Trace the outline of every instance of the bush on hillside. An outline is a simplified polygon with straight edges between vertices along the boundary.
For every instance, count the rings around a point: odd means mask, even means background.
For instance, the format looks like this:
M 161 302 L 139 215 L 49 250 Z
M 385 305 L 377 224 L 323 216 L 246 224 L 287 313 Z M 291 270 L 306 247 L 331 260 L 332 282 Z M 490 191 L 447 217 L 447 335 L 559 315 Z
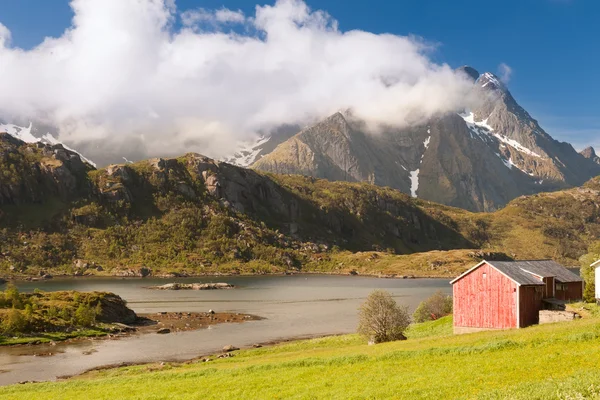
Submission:
M 365 302 L 361 306 L 359 312 L 359 320 L 358 333 L 367 338 L 370 342 L 379 343 L 406 339 L 404 333 L 410 323 L 410 317 L 407 307 L 398 305 L 389 292 L 381 290 L 374 290 L 367 298 Z
M 413 315 L 413 321 L 419 323 L 437 319 L 452 313 L 453 303 L 452 297 L 446 295 L 440 291 L 438 291 L 430 297 L 419 304 Z

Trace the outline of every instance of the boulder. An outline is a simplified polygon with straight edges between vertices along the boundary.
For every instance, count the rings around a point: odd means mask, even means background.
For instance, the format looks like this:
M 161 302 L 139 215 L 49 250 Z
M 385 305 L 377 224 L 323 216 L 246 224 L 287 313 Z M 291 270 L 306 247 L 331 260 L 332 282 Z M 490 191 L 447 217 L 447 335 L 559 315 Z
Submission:
M 239 348 L 232 345 L 228 345 L 223 348 L 224 353 L 225 352 L 230 352 L 240 350 Z
M 149 268 L 143 267 L 141 269 L 140 267 L 139 273 L 141 277 L 146 277 L 150 275 L 151 275 L 151 270 Z
M 161 328 L 156 331 L 157 334 L 167 334 L 171 333 L 171 330 L 168 328 Z

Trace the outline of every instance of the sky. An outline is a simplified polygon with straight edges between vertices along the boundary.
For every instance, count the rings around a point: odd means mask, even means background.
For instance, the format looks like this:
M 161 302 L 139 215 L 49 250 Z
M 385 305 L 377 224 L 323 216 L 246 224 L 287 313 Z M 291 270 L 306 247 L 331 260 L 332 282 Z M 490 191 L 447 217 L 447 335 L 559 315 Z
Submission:
M 507 0 L 500 2 L 484 2 L 472 0 L 411 0 L 397 1 L 305 0 L 311 11 L 322 10 L 329 15 L 326 30 L 333 24 L 341 37 L 349 31 L 358 30 L 378 35 L 390 34 L 409 39 L 410 43 L 384 43 L 384 35 L 369 47 L 381 46 L 381 53 L 369 52 L 361 47 L 359 42 L 348 42 L 357 44 L 355 57 L 365 51 L 371 59 L 388 56 L 388 51 L 408 52 L 415 62 L 401 73 L 414 72 L 417 64 L 420 72 L 406 80 L 412 82 L 414 77 L 426 74 L 429 80 L 428 94 L 441 89 L 438 81 L 444 72 L 437 67 L 445 64 L 453 68 L 467 64 L 482 72 L 490 71 L 504 77 L 516 100 L 555 138 L 572 143 L 578 150 L 590 144 L 600 147 L 600 75 L 597 68 L 600 63 L 600 25 L 596 22 L 600 11 L 600 2 L 585 0 Z M 0 23 L 10 31 L 10 48 L 29 51 L 42 43 L 46 37 L 60 38 L 71 25 L 75 13 L 67 0 L 0 0 Z M 225 24 L 216 11 L 228 8 L 234 16 L 254 17 L 257 5 L 271 5 L 275 3 L 241 0 L 165 0 L 175 16 L 171 29 L 177 31 L 184 27 L 182 15 L 197 16 L 193 30 L 202 33 L 209 30 L 208 25 Z M 256 122 L 273 123 L 282 122 L 263 110 L 247 114 L 240 114 Z M 252 35 L 248 30 L 261 30 L 255 26 L 228 26 L 230 32 Z M 310 96 L 326 96 L 311 90 L 302 104 L 293 104 L 307 114 L 313 111 L 303 103 L 310 102 Z M 410 86 L 413 93 L 402 100 L 409 104 L 421 101 L 422 93 Z M 318 17 L 297 24 L 313 29 Z M 389 99 L 390 93 L 373 92 L 373 97 L 382 100 Z M 65 108 L 51 104 L 52 113 L 63 115 Z M 391 68 L 386 62 L 380 61 L 377 72 Z M 250 128 L 240 122 L 230 128 L 236 130 Z M 339 57 L 346 65 L 351 59 L 346 53 Z M 100 0 L 76 0 L 75 3 L 94 3 Z M 169 112 L 163 108 L 155 106 L 161 116 Z M 460 91 L 460 82 L 456 82 L 451 91 Z M 277 111 L 278 117 L 290 116 L 288 112 Z M 201 101 L 194 97 L 187 97 L 186 101 Z M 163 0 L 142 0 L 161 4 Z M 424 53 L 426 61 L 418 59 Z M 357 72 L 367 74 L 373 70 Z

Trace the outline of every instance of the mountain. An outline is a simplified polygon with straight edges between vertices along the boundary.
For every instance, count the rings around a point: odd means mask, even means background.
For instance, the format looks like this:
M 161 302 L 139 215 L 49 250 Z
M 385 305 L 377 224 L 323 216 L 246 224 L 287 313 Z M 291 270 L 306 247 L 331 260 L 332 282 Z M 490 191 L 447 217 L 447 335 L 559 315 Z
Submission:
M 493 211 L 505 205 L 511 200 L 521 195 L 562 189 L 580 185 L 600 172 L 599 166 L 576 152 L 571 145 L 553 140 L 539 125 L 514 99 L 504 84 L 492 73 L 480 74 L 470 66 L 459 69 L 473 80 L 473 89 L 481 100 L 476 108 L 457 114 L 439 115 L 420 125 L 401 129 L 388 128 L 376 134 L 369 133 L 364 124 L 348 114 L 337 113 L 313 126 L 304 129 L 251 164 L 255 169 L 273 173 L 300 174 L 333 180 L 364 182 L 395 188 L 415 197 L 476 211 Z
M 600 236 L 600 177 L 589 182 L 584 187 L 514 199 L 506 208 L 493 213 L 475 213 L 414 198 L 394 189 L 363 183 L 335 182 L 296 175 L 265 174 L 211 159 L 195 153 L 172 159 L 154 159 L 96 169 L 81 160 L 78 154 L 57 145 L 26 143 L 7 134 L 0 135 L 0 274 L 31 275 L 42 273 L 137 275 L 143 271 L 155 274 L 260 273 L 293 270 L 347 273 L 354 269 L 371 273 L 407 272 L 427 276 L 450 276 L 482 257 L 504 257 L 501 252 L 520 258 L 552 258 L 573 264 L 585 252 L 588 244 Z
M 598 164 L 600 164 L 600 156 L 597 155 L 594 148 L 590 146 L 580 152 L 581 155 L 587 159 L 589 159 L 594 162 Z
M 224 157 L 223 161 L 242 167 L 248 167 L 265 155 L 273 151 L 277 146 L 296 134 L 301 128 L 296 125 L 282 125 L 282 126 L 260 135 L 253 140 L 243 141 L 237 144 L 236 148 L 231 156 Z
M 96 164 L 92 161 L 86 158 L 78 152 L 58 140 L 55 136 L 48 132 L 42 134 L 39 129 L 33 126 L 33 123 L 30 122 L 28 127 L 19 126 L 14 124 L 6 124 L 0 123 L 0 133 L 7 133 L 12 136 L 27 143 L 39 143 L 53 145 L 60 145 L 65 149 L 78 154 L 80 158 L 89 164 L 96 167 Z

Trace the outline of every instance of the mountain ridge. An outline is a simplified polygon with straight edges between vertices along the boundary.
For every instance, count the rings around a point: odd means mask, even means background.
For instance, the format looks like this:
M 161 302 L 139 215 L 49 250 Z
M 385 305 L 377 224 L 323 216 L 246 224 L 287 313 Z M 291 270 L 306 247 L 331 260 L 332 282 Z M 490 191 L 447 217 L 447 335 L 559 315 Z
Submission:
M 144 269 L 154 274 L 261 273 L 292 271 L 313 271 L 346 273 L 354 269 L 367 273 L 395 273 L 411 266 L 411 273 L 426 276 L 450 276 L 479 257 L 503 252 L 517 258 L 554 258 L 560 261 L 574 262 L 586 251 L 587 245 L 600 236 L 600 176 L 580 188 L 516 198 L 504 209 L 491 213 L 475 213 L 411 197 L 394 189 L 363 183 L 336 182 L 296 175 L 276 175 L 242 168 L 193 153 L 170 159 L 154 159 L 96 169 L 82 162 L 78 155 L 59 146 L 39 143 L 28 144 L 9 135 L 0 135 L 0 169 L 16 173 L 0 175 L 0 273 L 32 275 L 49 271 L 55 274 L 97 273 L 96 269 L 82 270 L 81 265 L 101 266 L 104 274 L 133 275 Z

